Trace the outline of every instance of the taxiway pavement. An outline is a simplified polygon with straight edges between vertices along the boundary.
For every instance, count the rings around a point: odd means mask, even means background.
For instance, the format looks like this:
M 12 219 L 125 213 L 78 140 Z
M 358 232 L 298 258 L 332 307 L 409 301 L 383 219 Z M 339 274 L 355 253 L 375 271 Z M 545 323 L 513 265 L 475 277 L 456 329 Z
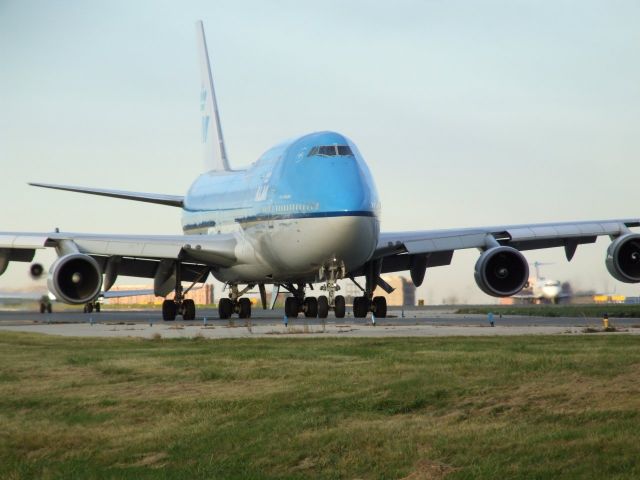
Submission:
M 370 315 L 365 319 L 357 319 L 349 315 L 343 319 L 337 319 L 331 315 L 326 319 L 300 317 L 285 319 L 283 310 L 265 311 L 256 308 L 250 320 L 238 319 L 224 320 L 218 319 L 217 310 L 199 310 L 198 317 L 193 321 L 164 322 L 156 310 L 107 310 L 97 313 L 86 314 L 76 311 L 64 311 L 47 314 L 25 311 L 0 311 L 0 331 L 20 331 L 67 336 L 170 338 L 191 337 L 224 338 L 337 336 L 343 337 L 462 336 L 561 334 L 583 334 L 587 328 L 598 329 L 602 327 L 602 318 L 590 318 L 511 316 L 494 315 L 494 327 L 490 326 L 488 317 L 484 315 L 462 315 L 440 310 L 415 309 L 404 311 L 390 308 L 389 317 L 376 319 L 374 324 Z M 640 334 L 640 319 L 611 319 L 611 323 L 621 331 L 615 333 Z

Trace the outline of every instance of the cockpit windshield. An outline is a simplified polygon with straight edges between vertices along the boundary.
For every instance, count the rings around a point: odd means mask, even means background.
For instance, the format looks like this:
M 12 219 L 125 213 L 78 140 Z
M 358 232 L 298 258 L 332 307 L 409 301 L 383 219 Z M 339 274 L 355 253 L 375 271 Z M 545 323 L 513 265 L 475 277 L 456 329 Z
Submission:
M 320 155 L 323 156 L 353 156 L 353 152 L 348 145 L 332 145 L 328 146 L 318 146 L 314 147 L 309 151 L 308 156 Z

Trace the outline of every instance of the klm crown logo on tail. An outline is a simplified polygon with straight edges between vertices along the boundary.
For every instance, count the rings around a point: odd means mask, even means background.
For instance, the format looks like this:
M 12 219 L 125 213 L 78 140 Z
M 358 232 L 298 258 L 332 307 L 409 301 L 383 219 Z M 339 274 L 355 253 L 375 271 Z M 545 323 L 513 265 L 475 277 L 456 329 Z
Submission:
M 200 108 L 202 116 L 202 142 L 203 144 L 207 142 L 210 117 L 206 111 L 206 103 L 207 93 L 205 88 L 203 87 L 201 91 L 200 100 Z
M 201 82 L 200 104 L 202 119 L 202 139 L 204 154 L 204 162 L 206 170 L 230 170 L 225 147 L 214 87 L 208 51 L 202 21 L 197 21 L 196 26 L 197 36 L 200 58 Z

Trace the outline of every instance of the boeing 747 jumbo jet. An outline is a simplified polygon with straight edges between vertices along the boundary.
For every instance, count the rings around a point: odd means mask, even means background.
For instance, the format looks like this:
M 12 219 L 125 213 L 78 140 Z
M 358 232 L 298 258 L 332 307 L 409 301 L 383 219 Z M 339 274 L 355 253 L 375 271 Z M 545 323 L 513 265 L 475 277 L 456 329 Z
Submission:
M 57 299 L 72 304 L 89 304 L 111 288 L 119 275 L 153 278 L 155 295 L 165 296 L 174 291 L 174 300 L 165 300 L 161 308 L 164 320 L 174 320 L 178 314 L 188 321 L 196 317 L 194 301 L 185 299 L 182 282 L 203 283 L 210 274 L 227 285 L 229 295 L 218 302 L 221 319 L 236 314 L 245 319 L 251 315 L 251 303 L 243 294 L 258 285 L 265 309 L 267 304 L 265 284 L 284 289 L 293 294 L 286 300 L 285 311 L 290 318 L 302 313 L 309 317 L 326 317 L 331 309 L 337 318 L 345 315 L 345 297 L 336 294 L 336 280 L 364 276 L 362 295 L 354 300 L 353 316 L 364 317 L 370 312 L 384 318 L 387 308 L 384 297 L 372 295 L 377 285 L 388 292 L 392 289 L 379 277 L 384 272 L 409 271 L 414 285 L 421 286 L 427 268 L 449 265 L 455 250 L 475 248 L 481 252 L 475 267 L 475 280 L 482 291 L 495 297 L 514 296 L 526 285 L 529 275 L 528 262 L 520 251 L 562 246 L 570 262 L 580 244 L 594 243 L 599 235 L 608 235 L 612 241 L 606 254 L 606 267 L 613 277 L 623 282 L 640 283 L 640 235 L 629 230 L 640 225 L 640 219 L 633 219 L 380 233 L 380 202 L 369 169 L 355 144 L 342 134 L 329 131 L 312 133 L 275 145 L 245 170 L 232 170 L 227 157 L 202 22 L 197 23 L 201 70 L 202 137 L 208 169 L 196 179 L 184 196 L 42 184 L 31 185 L 164 205 L 182 210 L 183 236 L 119 235 L 56 232 L 46 233 L 0 233 L 0 274 L 5 271 L 10 261 L 32 261 L 36 249 L 54 248 L 59 256 L 49 269 L 48 286 Z M 320 282 L 326 295 L 306 296 L 307 287 Z

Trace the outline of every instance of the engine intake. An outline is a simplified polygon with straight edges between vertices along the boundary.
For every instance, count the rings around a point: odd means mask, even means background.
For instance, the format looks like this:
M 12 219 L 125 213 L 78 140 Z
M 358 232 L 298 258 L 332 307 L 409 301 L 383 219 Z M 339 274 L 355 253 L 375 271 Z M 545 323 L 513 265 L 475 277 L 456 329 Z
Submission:
M 627 234 L 621 236 L 611 243 L 607 250 L 606 265 L 609 272 L 613 277 L 620 281 L 627 283 L 636 283 L 640 282 L 640 234 Z
M 44 272 L 44 267 L 39 263 L 33 263 L 30 267 L 29 272 L 32 279 L 35 280 L 41 278 Z
M 511 247 L 503 246 L 488 249 L 488 250 L 482 253 L 475 266 L 475 279 L 477 284 L 484 293 L 496 297 L 505 297 L 513 295 L 517 293 L 523 289 L 528 280 L 529 274 L 528 263 L 522 254 L 517 250 Z
M 87 255 L 78 253 L 73 253 L 58 258 L 50 267 L 48 279 L 48 288 L 57 298 L 69 304 L 83 304 L 94 300 L 100 292 L 102 284 L 102 272 L 97 262 L 91 257 Z

